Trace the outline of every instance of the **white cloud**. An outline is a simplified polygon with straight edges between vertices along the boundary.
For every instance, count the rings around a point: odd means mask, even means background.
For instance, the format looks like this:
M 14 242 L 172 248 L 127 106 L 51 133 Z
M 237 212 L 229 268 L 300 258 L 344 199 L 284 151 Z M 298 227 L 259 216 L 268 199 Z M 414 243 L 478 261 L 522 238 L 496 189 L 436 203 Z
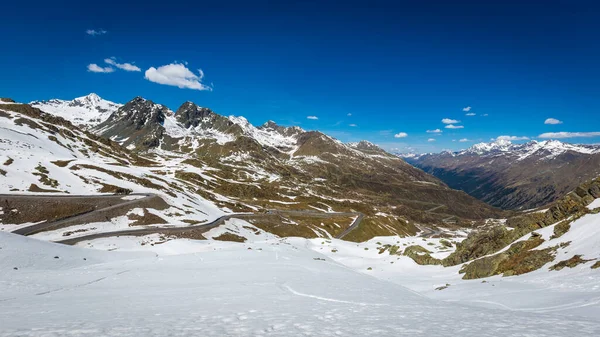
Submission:
M 477 114 L 473 113 L 467 113 L 464 115 L 469 116 L 474 116 Z
M 443 132 L 442 130 L 438 128 L 439 129 L 429 130 L 425 131 L 428 133 L 436 133 L 438 134 Z
M 549 118 L 545 120 L 544 124 L 554 125 L 561 124 L 563 123 L 563 122 L 557 119 L 553 118 Z
M 107 33 L 107 31 L 103 29 L 96 30 L 92 29 L 88 29 L 87 31 L 86 29 L 86 34 L 94 36 L 101 35 L 103 35 Z
M 348 113 L 347 116 L 352 116 L 352 113 Z
M 447 118 L 443 118 L 445 119 L 442 119 L 442 123 L 447 124 L 451 124 L 460 123 L 460 121 L 458 120 L 451 119 Z
M 145 79 L 155 83 L 173 86 L 180 88 L 184 88 L 205 91 L 212 91 L 212 87 L 204 84 L 202 82 L 204 75 L 202 70 L 198 68 L 198 76 L 183 64 L 179 63 L 171 63 L 173 64 L 164 65 L 157 68 L 151 67 L 145 71 Z
M 408 134 L 404 132 L 402 132 L 395 134 L 394 137 L 397 138 L 405 138 L 409 135 Z
M 307 119 L 314 120 L 318 120 L 318 117 L 316 116 L 307 116 Z
M 544 133 L 539 135 L 538 138 L 553 138 L 557 139 L 564 138 L 569 138 L 590 137 L 600 137 L 600 132 L 551 132 L 549 133 Z
M 445 128 L 450 129 L 462 129 L 465 127 L 461 125 L 456 125 L 450 124 L 446 126 L 445 127 Z
M 434 142 L 437 140 L 433 138 L 430 138 L 426 141 L 430 142 Z
M 462 109 L 464 112 L 469 112 L 472 108 L 473 107 L 468 106 Z
M 488 116 L 487 112 L 486 114 L 481 115 L 483 116 Z
M 357 124 L 349 124 L 350 127 L 357 127 Z
M 87 68 L 89 72 L 100 73 L 110 73 L 114 72 L 114 68 L 110 67 L 101 67 L 96 64 L 89 64 L 87 67 Z
M 116 58 L 112 57 L 111 58 L 107 58 L 103 61 L 106 63 L 114 66 L 118 68 L 123 70 L 128 71 L 140 72 L 142 70 L 140 68 L 132 64 L 128 63 L 118 63 L 116 62 Z
M 502 135 L 504 136 L 499 136 L 494 140 L 507 140 L 512 141 L 525 140 L 529 140 L 529 137 L 523 136 L 514 136 Z
M 460 139 L 459 142 L 468 142 L 471 141 L 466 138 L 462 138 L 464 139 Z

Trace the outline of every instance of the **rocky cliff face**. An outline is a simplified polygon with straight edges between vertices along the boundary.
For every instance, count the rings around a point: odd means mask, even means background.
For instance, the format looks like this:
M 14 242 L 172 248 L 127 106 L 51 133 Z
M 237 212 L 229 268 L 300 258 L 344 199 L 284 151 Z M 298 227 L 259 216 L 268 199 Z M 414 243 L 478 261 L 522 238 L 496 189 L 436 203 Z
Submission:
M 114 140 L 131 149 L 145 149 L 154 148 L 159 145 L 165 130 L 163 126 L 165 119 L 173 116 L 173 112 L 165 106 L 158 104 L 140 97 L 137 97 L 132 100 L 117 110 L 106 120 L 93 128 L 92 132 L 104 137 Z

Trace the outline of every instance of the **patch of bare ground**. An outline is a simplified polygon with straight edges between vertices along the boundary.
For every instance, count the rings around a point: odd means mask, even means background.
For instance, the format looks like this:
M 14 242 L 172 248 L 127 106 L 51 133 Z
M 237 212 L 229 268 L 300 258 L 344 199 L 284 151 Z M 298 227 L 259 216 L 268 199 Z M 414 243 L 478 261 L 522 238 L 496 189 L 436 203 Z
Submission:
M 133 190 L 125 188 L 109 184 L 103 183 L 99 183 L 103 186 L 98 190 L 98 192 L 103 193 L 107 193 L 123 195 L 127 195 L 133 192 L 131 191 Z
M 139 226 L 153 225 L 162 224 L 167 224 L 168 222 L 164 219 L 157 215 L 150 213 L 147 209 L 143 209 L 144 215 L 129 214 L 127 219 L 135 221 L 129 224 L 130 227 Z
M 0 117 L 5 118 L 12 119 L 13 117 L 9 114 L 4 111 L 0 110 Z
M 32 183 L 29 188 L 28 190 L 29 192 L 44 193 L 61 193 L 64 191 L 48 189 L 44 189 Z
M 15 160 L 9 157 L 4 163 L 3 165 L 7 166 L 11 165 L 14 161 Z
M 66 167 L 70 162 L 74 161 L 74 159 L 72 160 L 61 160 L 51 161 L 51 163 L 59 167 Z
M 194 225 L 202 223 L 202 221 L 187 219 L 183 219 L 185 220 L 181 220 L 182 222 L 192 225 Z
M 215 237 L 213 237 L 214 240 L 223 241 L 238 242 L 242 243 L 246 241 L 246 238 L 242 237 L 232 233 L 227 232 Z
M 80 229 L 71 231 L 67 231 L 63 233 L 63 236 L 67 237 L 70 236 L 74 234 L 86 232 L 90 230 L 94 230 L 98 229 L 95 227 L 91 227 L 93 228 L 85 229 Z
M 581 264 L 592 261 L 595 259 L 590 259 L 588 260 L 582 259 L 581 255 L 574 255 L 574 256 L 567 260 L 565 260 L 561 261 L 556 264 L 551 266 L 549 269 L 552 270 L 557 271 L 561 270 L 566 267 L 572 268 L 580 264 Z

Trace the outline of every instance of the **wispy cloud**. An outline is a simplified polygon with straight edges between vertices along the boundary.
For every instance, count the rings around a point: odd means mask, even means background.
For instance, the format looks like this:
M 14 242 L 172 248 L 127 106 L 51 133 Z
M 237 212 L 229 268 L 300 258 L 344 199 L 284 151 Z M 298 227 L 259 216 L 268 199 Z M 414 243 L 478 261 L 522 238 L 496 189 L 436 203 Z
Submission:
M 93 36 L 103 35 L 109 32 L 105 31 L 107 30 L 101 29 L 97 30 L 93 29 L 88 29 L 87 31 L 86 29 L 86 34 Z
M 477 114 L 473 113 L 467 113 L 464 115 L 469 116 L 474 116 Z
M 318 120 L 318 117 L 316 116 L 307 116 L 306 118 L 310 120 Z
M 357 127 L 357 124 L 349 124 L 350 127 Z
M 429 130 L 425 131 L 428 133 L 432 133 L 437 134 L 444 132 L 442 130 L 438 128 L 439 129 Z
M 145 71 L 145 79 L 155 83 L 166 85 L 175 86 L 179 88 L 183 88 L 203 91 L 213 91 L 212 87 L 202 83 L 204 76 L 202 69 L 198 69 L 198 76 L 183 64 L 179 63 L 172 63 L 170 64 L 161 66 L 157 68 L 151 67 Z
M 101 73 L 110 73 L 114 72 L 114 68 L 110 67 L 101 67 L 94 63 L 90 64 L 87 67 L 88 72 Z
M 468 112 L 473 108 L 471 106 L 468 106 L 462 109 L 464 112 Z
M 103 61 L 108 64 L 116 67 L 123 70 L 133 72 L 140 72 L 141 70 L 140 68 L 130 63 L 117 63 L 115 57 L 110 57 L 112 58 L 107 58 Z
M 405 138 L 409 135 L 408 134 L 404 132 L 402 132 L 395 134 L 394 137 L 397 138 Z
M 557 119 L 553 118 L 549 118 L 545 120 L 544 124 L 551 125 L 553 125 L 562 124 L 563 122 Z
M 551 132 L 547 133 L 539 134 L 538 138 L 548 139 L 552 138 L 556 139 L 569 138 L 600 137 L 600 132 Z
M 458 141 L 460 142 L 469 142 L 470 140 L 466 138 L 463 138 Z
M 460 123 L 460 121 L 458 120 L 448 118 L 444 118 L 443 120 L 442 118 L 442 123 L 447 124 L 453 124 Z
M 352 113 L 348 113 L 347 116 L 352 116 Z
M 503 140 L 514 141 L 525 140 L 529 140 L 529 137 L 523 136 L 513 136 L 504 135 L 496 137 L 495 140 Z
M 449 124 L 450 125 L 446 125 L 445 128 L 450 129 L 462 129 L 465 127 L 461 125 L 457 125 Z
M 434 142 L 437 140 L 433 138 L 430 138 L 426 141 L 430 142 Z

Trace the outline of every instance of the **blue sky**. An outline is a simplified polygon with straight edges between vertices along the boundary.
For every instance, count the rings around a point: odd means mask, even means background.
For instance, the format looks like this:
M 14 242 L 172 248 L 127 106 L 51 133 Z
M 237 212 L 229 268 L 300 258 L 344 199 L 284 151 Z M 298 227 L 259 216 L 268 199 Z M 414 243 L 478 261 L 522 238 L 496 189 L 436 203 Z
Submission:
M 224 115 L 243 115 L 256 125 L 271 119 L 281 124 L 320 130 L 345 141 L 369 140 L 389 149 L 420 152 L 462 148 L 501 136 L 537 138 L 541 135 L 576 143 L 600 143 L 600 82 L 599 5 L 591 1 L 532 2 L 522 1 L 464 1 L 451 3 L 447 1 L 347 1 L 342 7 L 338 1 L 231 1 L 187 3 L 175 0 L 158 4 L 114 2 L 11 2 L 3 5 L 2 36 L 0 59 L 0 94 L 21 101 L 55 98 L 69 99 L 94 92 L 107 99 L 123 103 L 139 95 L 175 109 L 187 99 Z M 549 117 L 558 120 L 559 124 L 544 124 Z M 443 123 L 444 118 L 458 121 Z

